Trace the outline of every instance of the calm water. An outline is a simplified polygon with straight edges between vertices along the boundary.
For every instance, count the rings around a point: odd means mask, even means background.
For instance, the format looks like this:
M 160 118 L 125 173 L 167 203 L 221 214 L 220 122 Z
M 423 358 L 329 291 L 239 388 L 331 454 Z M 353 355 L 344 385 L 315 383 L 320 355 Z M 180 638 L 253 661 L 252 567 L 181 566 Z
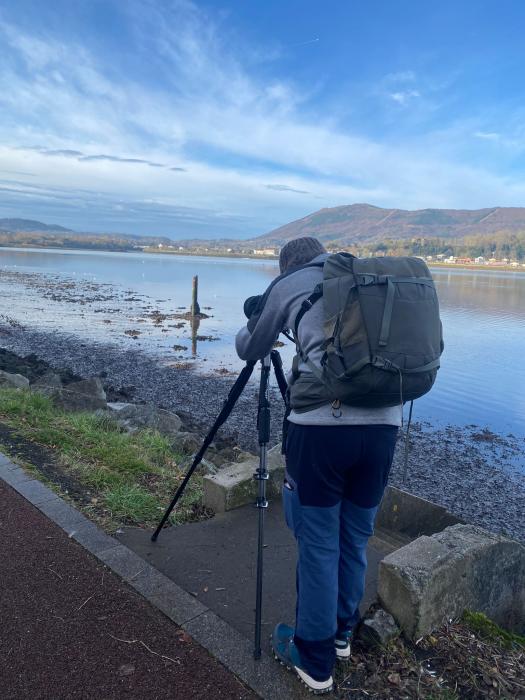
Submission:
M 132 346 L 158 355 L 160 362 L 193 361 L 199 371 L 223 367 L 237 372 L 243 364 L 234 356 L 233 339 L 243 321 L 242 304 L 247 296 L 262 292 L 278 272 L 277 262 L 157 255 L 0 249 L 0 314 L 31 327 L 63 330 L 86 338 Z M 499 432 L 525 436 L 525 272 L 502 273 L 487 271 L 448 270 L 433 270 L 440 300 L 446 347 L 436 385 L 431 393 L 416 403 L 417 417 L 439 423 L 478 424 Z M 167 314 L 189 305 L 192 277 L 199 274 L 201 307 L 212 307 L 206 312 L 213 316 L 201 322 L 198 334 L 218 339 L 197 342 L 196 355 L 192 356 L 191 329 L 188 322 L 167 321 L 156 325 L 143 316 L 155 308 Z M 134 340 L 123 333 L 131 329 L 141 330 L 139 338 Z M 65 281 L 68 289 L 52 296 L 51 291 Z M 285 360 L 290 358 L 292 349 L 289 343 L 282 349 Z M 184 350 L 173 350 L 173 344 L 184 346 Z

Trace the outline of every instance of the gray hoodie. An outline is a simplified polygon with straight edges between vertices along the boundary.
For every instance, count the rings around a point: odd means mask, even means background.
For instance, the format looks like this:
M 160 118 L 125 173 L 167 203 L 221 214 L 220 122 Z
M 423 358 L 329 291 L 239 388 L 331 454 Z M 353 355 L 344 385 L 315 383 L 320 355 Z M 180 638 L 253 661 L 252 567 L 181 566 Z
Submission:
M 323 279 L 322 267 L 308 267 L 289 274 L 275 284 L 270 291 L 263 309 L 254 328 L 250 323 L 251 331 L 245 326 L 236 335 L 236 350 L 240 358 L 246 361 L 255 361 L 269 354 L 280 333 L 284 330 L 292 328 L 302 303 Z M 310 411 L 298 413 L 293 410 L 288 419 L 294 423 L 308 425 L 366 425 L 379 424 L 401 426 L 402 406 L 375 409 L 353 407 L 343 404 L 340 417 L 334 416 L 330 404 Z M 323 306 L 321 301 L 314 305 L 303 317 L 299 326 L 299 341 L 304 353 L 314 364 L 319 365 L 323 352 L 321 346 L 325 339 L 323 329 Z M 323 262 L 329 255 L 322 253 L 311 262 Z M 308 366 L 300 361 L 299 372 L 309 372 Z

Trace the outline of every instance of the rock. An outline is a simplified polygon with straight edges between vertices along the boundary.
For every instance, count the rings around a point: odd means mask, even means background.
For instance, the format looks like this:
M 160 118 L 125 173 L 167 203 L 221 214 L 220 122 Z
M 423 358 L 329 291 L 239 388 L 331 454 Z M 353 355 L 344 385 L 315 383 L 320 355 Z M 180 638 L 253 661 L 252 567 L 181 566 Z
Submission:
M 117 412 L 116 418 L 118 423 L 127 430 L 132 432 L 138 429 L 145 428 L 156 430 L 162 434 L 169 436 L 173 436 L 179 433 L 182 423 L 178 415 L 163 409 L 159 409 L 153 404 L 124 404 L 122 408 L 115 409 L 116 404 L 112 404 L 112 409 Z
M 202 445 L 204 438 L 196 433 L 180 431 L 173 436 L 172 448 L 177 452 L 182 452 L 188 454 L 196 454 Z
M 47 371 L 47 372 L 34 381 L 30 386 L 32 390 L 45 395 L 51 396 L 58 390 L 63 388 L 61 377 L 53 371 Z
M 222 468 L 214 475 L 208 476 L 203 479 L 204 493 L 203 501 L 205 506 L 217 513 L 222 512 L 254 502 L 257 494 L 257 482 L 253 477 L 259 463 L 258 457 L 250 455 L 249 459 L 240 463 L 232 463 Z M 267 458 L 268 469 L 270 477 L 267 483 L 267 493 L 268 497 L 280 495 L 284 473 L 284 458 L 280 453 L 280 444 L 268 451 Z
M 380 563 L 378 587 L 379 600 L 384 608 L 392 614 L 406 635 L 414 640 L 431 632 L 446 621 L 460 616 L 467 609 L 484 613 L 498 624 L 511 630 L 522 631 L 525 625 L 525 547 L 517 542 L 470 525 L 455 525 L 431 536 L 423 536 L 390 554 Z
M 11 388 L 16 388 L 25 389 L 29 388 L 29 380 L 25 377 L 19 374 L 11 374 L 0 370 L 0 386 L 3 386 Z
M 209 447 L 206 452 L 206 456 L 218 467 L 223 467 L 223 466 L 231 463 L 235 459 L 232 457 L 232 453 L 230 449 L 220 450 L 212 443 Z
M 218 469 L 216 465 L 205 458 L 203 458 L 200 463 L 198 467 L 199 472 L 205 475 L 213 475 L 217 473 Z
M 380 607 L 372 613 L 369 617 L 365 617 L 359 628 L 358 637 L 367 647 L 378 647 L 385 646 L 392 640 L 399 636 L 400 630 L 392 616 Z
M 120 412 L 122 409 L 134 406 L 135 405 L 131 403 L 119 402 L 108 402 L 107 404 L 107 408 L 111 411 L 116 412 Z
M 67 410 L 88 411 L 94 411 L 98 409 L 105 409 L 107 406 L 106 395 L 100 378 L 96 377 L 72 383 L 54 391 L 52 395 L 55 404 Z

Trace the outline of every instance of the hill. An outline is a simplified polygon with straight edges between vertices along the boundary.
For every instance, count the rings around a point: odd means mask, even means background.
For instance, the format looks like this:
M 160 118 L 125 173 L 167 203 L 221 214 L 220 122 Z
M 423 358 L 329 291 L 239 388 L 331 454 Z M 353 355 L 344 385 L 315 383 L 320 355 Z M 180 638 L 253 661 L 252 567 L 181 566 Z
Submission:
M 53 224 L 46 224 L 39 221 L 14 218 L 0 219 L 0 247 L 32 247 L 118 251 L 130 251 L 142 246 L 169 245 L 173 243 L 170 239 L 163 237 L 138 236 L 130 234 L 110 233 L 96 233 L 78 232 Z
M 336 243 L 342 245 L 360 244 L 385 240 L 422 239 L 447 239 L 492 236 L 496 234 L 512 236 L 525 231 L 525 208 L 511 207 L 498 207 L 476 210 L 428 209 L 412 211 L 397 209 L 385 209 L 367 204 L 354 204 L 330 208 L 325 208 L 260 236 L 255 240 L 280 244 L 301 236 L 314 236 L 326 243 Z
M 0 231 L 16 233 L 21 232 L 55 232 L 70 233 L 72 229 L 68 229 L 55 224 L 47 224 L 34 220 L 30 220 L 15 218 L 4 218 L 0 220 Z

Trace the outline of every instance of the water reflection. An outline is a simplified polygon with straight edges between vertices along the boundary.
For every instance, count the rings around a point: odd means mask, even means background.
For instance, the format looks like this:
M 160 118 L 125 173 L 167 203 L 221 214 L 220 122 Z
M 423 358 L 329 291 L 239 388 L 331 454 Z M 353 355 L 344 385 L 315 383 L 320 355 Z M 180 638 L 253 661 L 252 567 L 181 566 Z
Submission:
M 194 360 L 199 372 L 220 366 L 237 372 L 243 366 L 234 353 L 234 335 L 245 322 L 242 309 L 244 298 L 262 292 L 279 272 L 277 262 L 235 259 L 89 252 L 19 251 L 0 249 L 0 303 L 7 314 L 30 327 L 63 331 L 92 340 L 109 341 L 127 347 L 131 346 L 173 359 L 174 345 L 188 347 L 178 359 Z M 416 417 L 443 423 L 488 425 L 495 430 L 525 435 L 525 290 L 525 274 L 462 270 L 433 269 L 440 300 L 446 346 L 434 391 L 416 403 Z M 43 296 L 42 290 L 23 281 L 14 284 L 12 271 L 23 273 L 39 272 L 53 286 L 59 280 L 96 281 L 117 292 L 114 301 L 81 305 Z M 140 321 L 147 308 L 169 315 L 190 304 L 193 275 L 199 275 L 201 308 L 211 317 L 177 324 L 173 322 L 156 325 Z M 281 352 L 286 365 L 292 360 L 293 348 L 288 342 Z M 134 339 L 124 334 L 131 328 L 141 333 Z
M 483 317 L 497 319 L 502 316 L 519 320 L 525 319 L 525 275 L 521 273 L 500 273 L 480 270 L 475 272 L 432 270 L 438 291 L 441 308 L 452 308 L 456 310 L 467 310 L 471 313 L 479 312 Z

